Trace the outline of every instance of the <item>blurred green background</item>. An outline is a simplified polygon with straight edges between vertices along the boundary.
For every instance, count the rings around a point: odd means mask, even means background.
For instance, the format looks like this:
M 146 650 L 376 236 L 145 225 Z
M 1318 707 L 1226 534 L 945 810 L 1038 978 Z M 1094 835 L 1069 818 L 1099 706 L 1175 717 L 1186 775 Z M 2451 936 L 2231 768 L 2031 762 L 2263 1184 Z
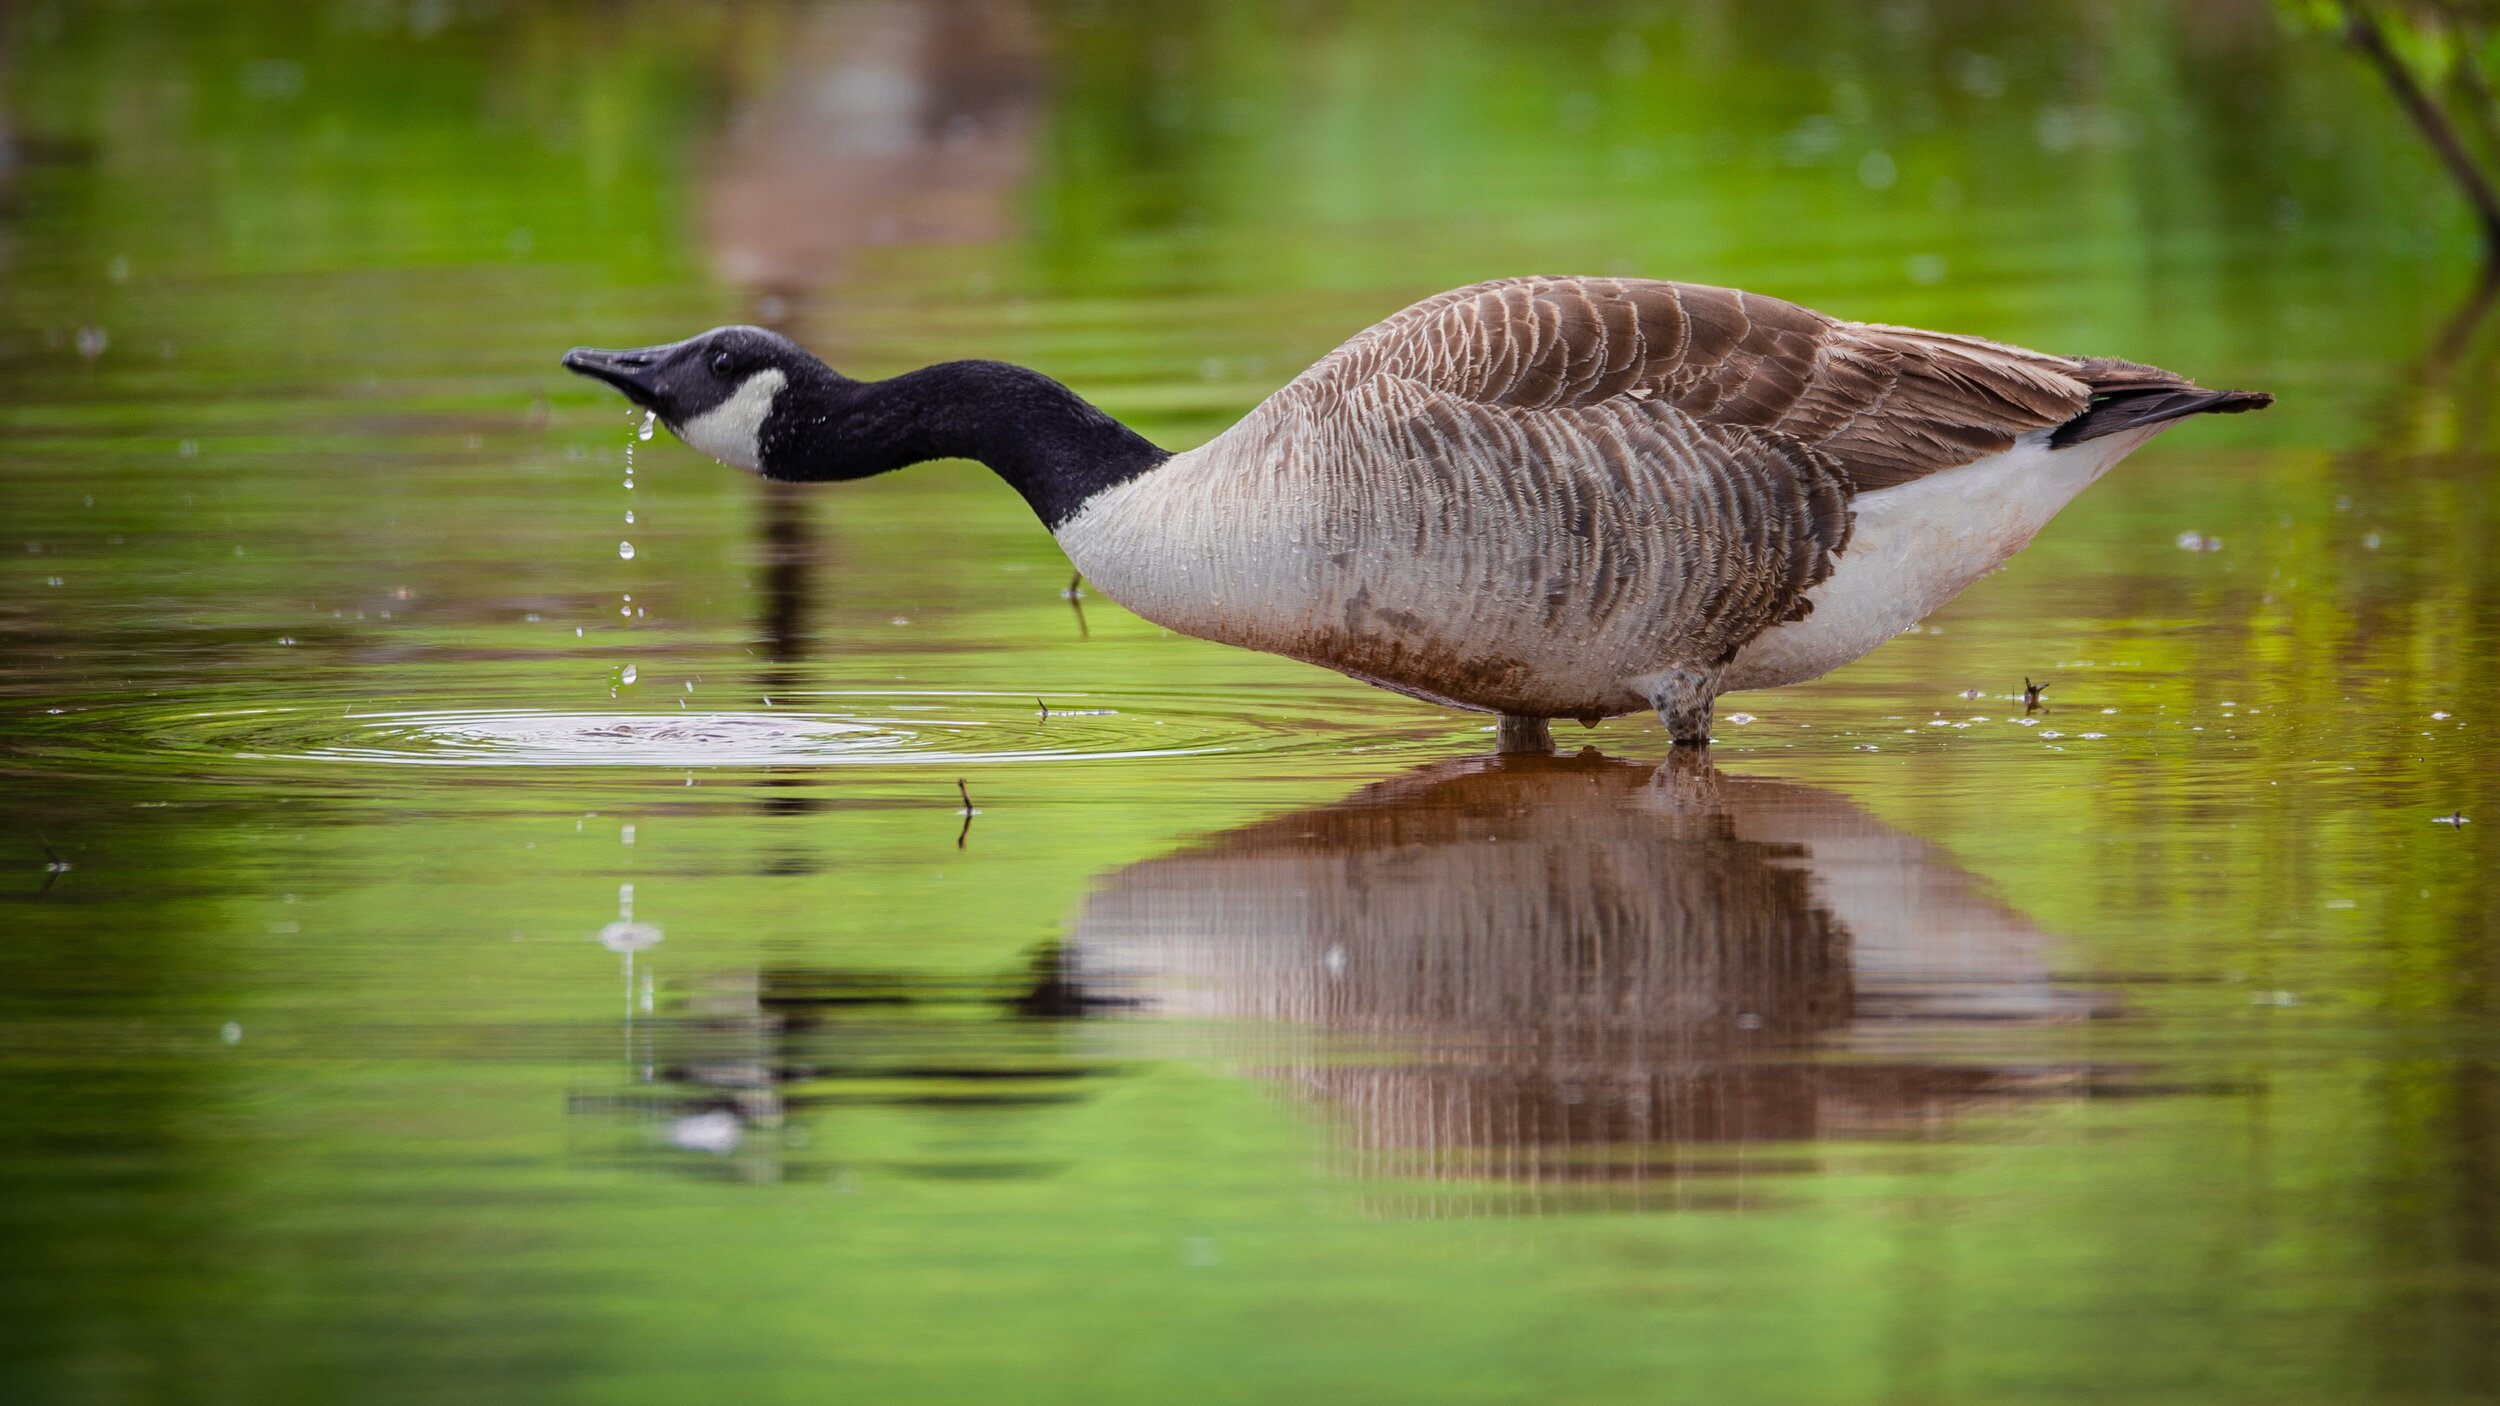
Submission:
M 2450 186 L 2371 73 L 2314 26 L 2241 3 L 535 5 L 321 0 L 292 4 L 19 3 L 0 8 L 0 1233 L 0 1394 L 13 1401 L 958 1400 L 2480 1402 L 2500 1393 L 2500 968 L 2491 699 L 2500 679 L 2489 336 L 2472 314 L 2476 237 Z M 959 463 L 822 492 L 771 491 L 658 438 L 556 355 L 767 320 L 863 377 L 963 355 L 1034 364 L 1174 449 L 1203 441 L 1361 326 L 1441 287 L 1520 272 L 1627 273 L 1740 285 L 1855 317 L 2146 361 L 2280 397 L 2269 413 L 2188 425 L 2138 455 L 1928 627 L 1813 685 L 1728 700 L 1711 799 L 1657 804 L 1572 771 L 1464 778 L 1484 722 L 1161 631 L 1067 585 L 1065 559 L 1008 490 Z M 1607 944 L 1711 961 L 1609 1013 L 1533 993 Z M 1565 737 L 1635 761 L 1666 754 L 1654 719 Z M 1371 960 L 1437 974 L 1402 998 L 1359 985 Z M 2045 714 L 2008 701 L 2025 676 L 2053 680 Z

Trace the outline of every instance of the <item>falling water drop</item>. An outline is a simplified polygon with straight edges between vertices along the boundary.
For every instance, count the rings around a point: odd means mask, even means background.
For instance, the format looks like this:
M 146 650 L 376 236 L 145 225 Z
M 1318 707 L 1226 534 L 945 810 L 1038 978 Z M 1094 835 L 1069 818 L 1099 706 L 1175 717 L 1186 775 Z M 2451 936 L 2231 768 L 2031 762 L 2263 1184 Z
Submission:
M 638 671 L 635 665 L 629 664 L 623 667 L 620 677 L 622 683 L 629 685 L 634 684 L 638 678 Z
M 628 525 L 632 525 L 635 521 L 635 515 L 632 509 L 627 509 L 624 514 L 624 522 Z
M 636 554 L 636 549 L 630 541 L 621 541 L 618 550 L 618 554 L 621 559 L 632 560 Z
M 637 430 L 637 440 L 647 442 L 653 438 L 656 420 L 656 412 L 647 410 Z

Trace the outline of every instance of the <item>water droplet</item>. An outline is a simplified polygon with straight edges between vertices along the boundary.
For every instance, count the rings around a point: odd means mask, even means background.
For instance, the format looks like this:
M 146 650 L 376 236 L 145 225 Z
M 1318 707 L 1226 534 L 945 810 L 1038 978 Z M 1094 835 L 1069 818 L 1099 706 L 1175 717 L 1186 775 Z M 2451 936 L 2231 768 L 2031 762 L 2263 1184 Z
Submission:
M 638 671 L 636 666 L 629 664 L 623 667 L 620 676 L 621 682 L 628 685 L 636 683 L 638 677 Z
M 630 541 L 621 541 L 618 550 L 619 558 L 626 560 L 632 560 L 636 554 L 636 549 Z
M 91 363 L 101 356 L 109 344 L 109 335 L 103 328 L 94 326 L 82 326 L 76 330 L 73 340 L 78 354 L 85 360 Z
M 633 510 L 629 509 L 624 512 L 624 522 L 628 525 L 634 524 L 636 519 Z
M 229 1046 L 240 1044 L 243 1037 L 243 1027 L 237 1022 L 230 1021 L 223 1024 L 220 1031 L 220 1039 Z
M 654 436 L 656 420 L 656 412 L 647 410 L 636 432 L 636 436 L 639 441 L 650 441 Z

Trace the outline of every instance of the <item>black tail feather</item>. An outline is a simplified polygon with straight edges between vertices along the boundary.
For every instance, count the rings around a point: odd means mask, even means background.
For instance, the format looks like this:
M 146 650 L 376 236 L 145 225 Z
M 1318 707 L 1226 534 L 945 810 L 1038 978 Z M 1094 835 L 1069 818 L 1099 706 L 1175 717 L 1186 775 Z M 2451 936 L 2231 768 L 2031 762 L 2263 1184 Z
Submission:
M 2211 391 L 2183 383 L 2165 386 L 2113 387 L 2094 396 L 2086 411 L 2057 428 L 2049 440 L 2052 447 L 2061 448 L 2122 431 L 2160 425 L 2199 413 L 2237 413 L 2264 408 L 2273 402 L 2271 393 L 2235 390 Z

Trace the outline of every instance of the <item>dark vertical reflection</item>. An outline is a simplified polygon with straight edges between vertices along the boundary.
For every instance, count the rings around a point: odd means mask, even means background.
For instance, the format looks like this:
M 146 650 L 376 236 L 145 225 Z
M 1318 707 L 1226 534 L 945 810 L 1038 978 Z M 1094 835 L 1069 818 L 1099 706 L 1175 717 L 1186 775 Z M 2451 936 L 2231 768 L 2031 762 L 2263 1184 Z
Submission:
M 2089 1015 L 2089 999 L 2054 982 L 2047 938 L 1926 844 L 1813 787 L 1719 774 L 1705 764 L 1616 762 L 1587 752 L 1574 759 L 1530 755 L 1438 764 L 1377 783 L 1339 804 L 1254 825 L 1109 875 L 1083 909 L 1069 944 L 1082 986 L 1127 993 L 1154 1014 L 1286 1022 L 1314 1034 L 1283 1061 L 1290 1081 L 1342 1111 L 1364 1171 L 1441 1178 L 1501 1177 L 1544 1183 L 1673 1179 L 1696 1167 L 1695 1147 L 1932 1134 L 1969 1103 L 2070 1089 L 2084 1071 L 2057 1067 L 1998 1068 L 1904 1055 L 1918 1036 L 1961 1025 L 2063 1022 Z
M 863 264 L 877 248 L 999 244 L 1017 233 L 1017 202 L 1032 170 L 1031 140 L 1041 112 L 1041 61 L 1025 6 L 1010 0 L 929 0 L 816 6 L 783 18 L 791 32 L 774 37 L 779 60 L 751 97 L 736 102 L 702 163 L 701 229 L 716 275 L 743 293 L 747 320 L 794 335 L 836 363 L 846 360 L 842 325 L 826 308 L 863 283 Z M 762 574 L 758 692 L 766 699 L 802 686 L 813 643 L 814 584 L 831 554 L 812 529 L 807 488 L 759 480 L 756 489 L 757 554 Z M 805 772 L 768 777 L 760 805 L 767 814 L 805 815 L 817 810 Z M 767 873 L 805 873 L 818 865 L 795 847 L 767 862 Z

